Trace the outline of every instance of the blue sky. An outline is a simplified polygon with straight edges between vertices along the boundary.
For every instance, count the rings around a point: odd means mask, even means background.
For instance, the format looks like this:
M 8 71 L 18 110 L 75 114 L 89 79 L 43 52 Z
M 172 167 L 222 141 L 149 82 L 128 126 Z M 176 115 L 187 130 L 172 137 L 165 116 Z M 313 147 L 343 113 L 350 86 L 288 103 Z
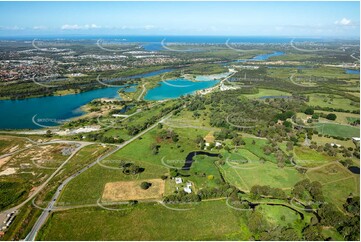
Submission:
M 72 35 L 76 34 L 93 35 L 192 35 L 248 36 L 288 36 L 321 37 L 325 36 L 344 37 L 356 37 L 360 36 L 359 27 L 360 10 L 359 2 L 0 2 L 0 36 L 27 35 Z

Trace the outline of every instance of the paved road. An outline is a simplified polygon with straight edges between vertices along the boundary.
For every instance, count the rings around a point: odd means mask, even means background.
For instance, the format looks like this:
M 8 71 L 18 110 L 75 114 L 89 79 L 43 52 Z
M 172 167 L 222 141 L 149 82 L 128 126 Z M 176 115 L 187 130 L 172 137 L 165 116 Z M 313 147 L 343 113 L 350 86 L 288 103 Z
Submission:
M 36 222 L 29 234 L 26 236 L 25 241 L 31 241 L 35 240 L 37 234 L 40 229 L 46 221 L 50 213 L 54 208 L 54 206 L 61 193 L 61 192 L 66 185 L 73 179 L 79 175 L 95 165 L 99 162 L 116 152 L 140 137 L 154 128 L 160 123 L 164 122 L 167 119 L 173 115 L 169 114 L 164 117 L 159 121 L 145 130 L 136 135 L 132 138 L 117 146 L 117 148 L 102 156 L 92 163 L 88 165 L 76 173 L 66 179 L 58 188 L 47 207 L 42 213 Z
M 143 89 L 140 95 L 138 96 L 137 101 L 140 101 L 143 96 L 143 95 L 146 91 L 147 90 L 145 86 L 145 84 L 143 84 Z

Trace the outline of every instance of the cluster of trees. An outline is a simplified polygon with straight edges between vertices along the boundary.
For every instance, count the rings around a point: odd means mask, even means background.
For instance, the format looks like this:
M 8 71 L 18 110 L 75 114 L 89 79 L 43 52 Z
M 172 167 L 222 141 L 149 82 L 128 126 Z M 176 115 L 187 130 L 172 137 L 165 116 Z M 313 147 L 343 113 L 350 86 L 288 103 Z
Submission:
M 254 185 L 251 189 L 250 194 L 251 192 L 252 197 L 258 199 L 262 197 L 270 197 L 280 199 L 286 199 L 287 197 L 287 196 L 283 190 L 279 188 L 273 188 L 267 185 L 265 186 L 258 185 Z
M 189 194 L 183 191 L 180 191 L 176 194 L 174 194 L 164 197 L 163 202 L 166 203 L 173 203 L 178 204 L 182 203 L 199 202 L 201 201 L 201 199 L 199 195 L 193 193 Z
M 121 138 L 117 138 L 110 136 L 106 136 L 102 133 L 90 133 L 86 135 L 87 140 L 94 141 L 99 141 L 105 143 L 121 143 L 125 141 Z
M 163 129 L 159 132 L 158 132 L 157 136 L 161 139 L 163 140 L 167 140 L 168 139 L 174 141 L 172 142 L 177 142 L 179 139 L 179 135 L 173 130 L 169 129 L 167 130 Z
M 323 152 L 329 156 L 335 156 L 338 154 L 342 154 L 343 157 L 352 157 L 352 155 L 357 155 L 352 147 L 344 148 L 346 147 L 342 146 L 338 147 L 337 145 L 332 145 L 328 143 L 327 143 L 324 145 L 317 145 L 316 142 L 311 142 L 311 145 L 308 147 L 315 150 L 317 150 L 317 152 Z M 354 152 L 352 152 L 353 150 Z
M 316 181 L 311 182 L 309 179 L 305 179 L 301 181 L 300 181 L 295 184 L 293 189 L 291 193 L 295 198 L 302 200 L 311 200 L 317 203 L 323 202 L 324 198 L 322 190 L 322 186 L 320 182 Z
M 226 183 L 217 187 L 211 188 L 203 188 L 199 190 L 197 194 L 201 199 L 205 199 L 223 197 L 228 197 L 232 195 L 230 194 L 238 193 L 239 191 L 236 187 Z
M 145 169 L 141 167 L 130 162 L 122 161 L 120 163 L 120 168 L 122 168 L 124 174 L 128 174 L 127 175 L 131 174 L 134 175 L 143 172 Z

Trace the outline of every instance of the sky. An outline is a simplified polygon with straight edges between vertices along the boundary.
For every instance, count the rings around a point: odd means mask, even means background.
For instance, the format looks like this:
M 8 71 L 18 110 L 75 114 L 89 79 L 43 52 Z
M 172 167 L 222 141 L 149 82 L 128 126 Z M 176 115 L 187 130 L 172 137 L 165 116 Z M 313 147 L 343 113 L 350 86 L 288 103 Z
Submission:
M 230 36 L 266 36 L 321 37 L 329 36 L 344 38 L 359 38 L 360 32 L 360 4 L 357 0 L 353 2 L 0 2 L 0 36 L 7 36 L 80 35 L 207 35 Z

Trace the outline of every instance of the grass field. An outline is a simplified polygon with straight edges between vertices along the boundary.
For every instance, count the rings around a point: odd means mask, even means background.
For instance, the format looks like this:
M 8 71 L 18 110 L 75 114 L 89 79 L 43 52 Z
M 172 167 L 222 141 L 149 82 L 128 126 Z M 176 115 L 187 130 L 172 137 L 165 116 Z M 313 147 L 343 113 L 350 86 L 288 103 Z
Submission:
M 266 96 L 291 96 L 291 94 L 287 92 L 280 91 L 272 89 L 259 89 L 259 92 L 256 94 L 244 94 L 245 97 L 252 99 L 254 99 Z
M 329 107 L 331 108 L 349 110 L 359 110 L 359 105 L 351 105 L 351 100 L 345 98 L 338 95 L 333 95 L 317 93 L 312 93 L 314 94 L 310 94 L 306 95 L 309 96 L 309 100 L 308 104 L 311 106 Z
M 317 166 L 328 163 L 329 162 L 337 160 L 337 158 L 335 157 L 331 157 L 306 147 L 294 147 L 294 159 L 297 164 L 298 165 L 308 167 L 312 167 Z
M 342 205 L 346 202 L 347 197 L 350 195 L 359 196 L 360 192 L 359 184 L 360 180 L 360 177 L 352 176 L 332 183 L 324 184 L 323 187 L 323 192 L 326 199 L 326 201 L 333 203 L 339 207 L 341 209 L 342 209 Z
M 353 176 L 347 169 L 340 164 L 336 162 L 333 162 L 329 164 L 320 168 L 315 169 L 311 169 L 307 171 L 307 177 L 312 181 L 318 181 L 322 184 L 327 184 Z
M 340 164 L 336 162 L 337 163 L 330 163 L 329 165 L 307 171 L 306 176 L 312 181 L 318 181 L 322 184 L 322 188 L 326 201 L 333 203 L 342 209 L 342 206 L 345 202 L 347 197 L 351 194 L 356 195 L 360 194 L 359 188 L 360 176 L 355 174 L 353 174 Z
M 320 133 L 324 135 L 328 135 L 333 136 L 348 138 L 355 137 L 359 137 L 360 135 L 360 128 L 351 126 L 343 125 L 328 123 L 323 123 L 323 124 L 316 127 L 316 130 Z
M 226 206 L 225 200 L 217 201 L 202 202 L 194 209 L 180 212 L 168 209 L 159 204 L 140 204 L 131 210 L 115 212 L 94 208 L 79 209 L 68 211 L 54 213 L 41 232 L 37 239 L 42 240 L 146 240 L 220 240 L 227 239 L 227 237 L 237 235 L 238 240 L 247 240 L 248 238 L 242 237 L 242 233 L 241 226 L 243 222 L 240 217 L 242 212 L 233 209 Z
M 292 210 L 288 208 L 281 206 L 276 206 L 260 205 L 256 207 L 256 210 L 262 212 L 268 222 L 269 223 L 273 226 L 286 226 L 289 224 L 293 225 L 296 221 L 300 219 L 300 218 L 299 214 Z
M 237 187 L 241 190 L 246 191 L 250 191 L 251 187 L 255 185 L 268 185 L 272 187 L 285 189 L 289 189 L 293 187 L 295 183 L 305 178 L 302 174 L 298 173 L 294 168 L 290 167 L 280 168 L 275 164 L 268 162 L 263 164 L 259 163 L 258 165 L 252 164 L 252 167 L 246 167 L 243 165 L 239 165 L 239 168 L 232 164 L 230 165 L 226 163 L 224 166 L 221 166 L 222 173 L 223 173 L 226 180 Z

